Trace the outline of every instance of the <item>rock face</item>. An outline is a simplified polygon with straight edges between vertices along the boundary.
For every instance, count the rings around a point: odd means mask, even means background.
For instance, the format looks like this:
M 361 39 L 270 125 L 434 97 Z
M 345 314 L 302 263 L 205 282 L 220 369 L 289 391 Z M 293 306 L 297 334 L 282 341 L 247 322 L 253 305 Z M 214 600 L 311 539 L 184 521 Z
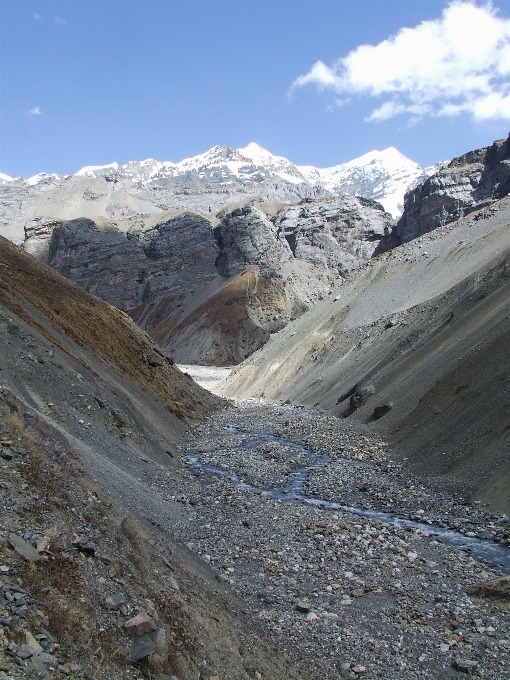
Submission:
M 403 215 L 393 229 L 380 243 L 375 254 L 385 251 L 407 242 L 446 224 L 457 220 L 475 210 L 506 196 L 510 191 L 510 139 L 495 141 L 491 146 L 472 151 L 455 159 L 406 195 Z
M 347 272 L 370 258 L 379 239 L 392 225 L 392 217 L 373 201 L 346 196 L 314 201 L 308 199 L 297 205 L 281 209 L 273 218 L 249 204 L 218 215 L 216 228 L 204 216 L 188 212 L 161 218 L 151 225 L 140 228 L 136 222 L 125 232 L 113 221 L 84 219 L 67 221 L 36 218 L 26 225 L 25 250 L 84 288 L 131 315 L 154 339 L 180 362 L 225 365 L 238 363 L 262 346 L 269 337 L 330 293 Z
M 226 216 L 214 231 L 219 251 L 216 263 L 220 274 L 225 277 L 235 276 L 245 271 L 247 266 L 258 266 L 261 273 L 271 276 L 276 274 L 286 262 L 292 260 L 292 254 L 285 240 L 280 240 L 277 230 L 274 225 L 261 211 L 248 206 L 234 210 Z
M 215 276 L 215 260 L 217 253 L 210 223 L 199 215 L 186 213 L 162 221 L 142 231 L 121 231 L 115 224 L 85 219 L 68 221 L 37 219 L 31 221 L 25 226 L 26 238 L 24 249 L 87 290 L 106 300 L 123 311 L 130 312 L 144 304 L 159 300 L 163 297 L 178 297 L 185 287 L 189 290 L 206 283 Z
M 283 209 L 276 215 L 274 222 L 288 243 L 294 257 L 310 263 L 326 272 L 342 276 L 348 271 L 357 267 L 360 263 L 370 259 L 378 243 L 392 224 L 391 216 L 382 210 L 382 206 L 374 201 L 360 197 L 343 196 L 342 198 L 325 201 L 304 201 L 300 204 Z

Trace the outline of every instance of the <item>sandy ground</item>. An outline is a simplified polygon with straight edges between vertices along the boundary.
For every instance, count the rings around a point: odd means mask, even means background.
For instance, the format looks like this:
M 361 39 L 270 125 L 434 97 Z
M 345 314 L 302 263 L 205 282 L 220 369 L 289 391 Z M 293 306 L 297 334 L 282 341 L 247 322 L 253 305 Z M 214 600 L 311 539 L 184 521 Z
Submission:
M 233 369 L 233 367 L 218 367 L 194 365 L 178 364 L 178 368 L 189 375 L 201 386 L 215 394 L 220 394 L 221 386 L 228 377 Z

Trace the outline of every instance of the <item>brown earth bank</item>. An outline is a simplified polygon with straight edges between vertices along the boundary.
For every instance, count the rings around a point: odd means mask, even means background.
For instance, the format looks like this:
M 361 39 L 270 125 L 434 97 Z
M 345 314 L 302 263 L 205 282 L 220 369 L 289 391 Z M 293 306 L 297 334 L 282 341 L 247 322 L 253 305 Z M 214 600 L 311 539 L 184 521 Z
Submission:
M 226 395 L 250 396 L 304 404 L 363 424 L 387 436 L 405 465 L 443 487 L 489 503 L 495 511 L 510 512 L 509 470 L 510 404 L 508 355 L 510 322 L 508 307 L 510 279 L 510 200 L 506 198 L 450 224 L 373 259 L 349 276 L 348 280 L 327 299 L 270 339 L 267 345 L 234 370 L 221 391 Z
M 222 400 L 205 391 L 177 369 L 163 351 L 123 313 L 79 288 L 2 238 L 0 246 L 0 669 L 4 677 L 167 678 L 299 678 L 288 659 L 241 613 L 243 608 L 229 588 L 174 534 L 183 516 L 182 496 L 188 482 L 176 454 L 176 444 L 189 426 L 223 406 Z

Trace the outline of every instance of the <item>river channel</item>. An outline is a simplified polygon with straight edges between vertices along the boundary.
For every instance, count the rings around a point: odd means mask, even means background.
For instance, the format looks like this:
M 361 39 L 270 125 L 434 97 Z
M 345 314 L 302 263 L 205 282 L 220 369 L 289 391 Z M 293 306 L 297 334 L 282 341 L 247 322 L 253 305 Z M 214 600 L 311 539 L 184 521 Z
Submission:
M 307 480 L 310 473 L 329 464 L 333 460 L 329 455 L 313 453 L 301 445 L 277 436 L 253 430 L 239 429 L 233 422 L 226 422 L 223 427 L 226 434 L 232 436 L 232 441 L 228 445 L 208 452 L 221 457 L 222 451 L 250 453 L 266 443 L 279 445 L 287 450 L 293 450 L 307 457 L 306 464 L 293 470 L 288 476 L 288 481 L 283 485 L 260 490 L 239 476 L 235 469 L 203 462 L 204 452 L 188 452 L 187 456 L 193 476 L 206 485 L 214 477 L 228 477 L 233 484 L 246 490 L 287 503 L 295 505 L 308 505 L 335 512 L 344 512 L 364 517 L 387 524 L 417 529 L 434 539 L 469 553 L 474 557 L 490 564 L 510 575 L 510 549 L 493 541 L 467 536 L 455 530 L 435 526 L 382 510 L 353 507 L 333 501 L 307 495 Z

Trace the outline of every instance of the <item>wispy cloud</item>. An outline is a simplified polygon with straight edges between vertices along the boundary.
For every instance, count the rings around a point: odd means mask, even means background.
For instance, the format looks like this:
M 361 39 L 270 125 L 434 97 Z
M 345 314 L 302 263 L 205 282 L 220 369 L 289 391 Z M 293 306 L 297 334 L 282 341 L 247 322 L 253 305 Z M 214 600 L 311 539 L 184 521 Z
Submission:
M 331 90 L 337 95 L 354 95 L 386 98 L 384 102 L 372 111 L 366 121 L 383 121 L 402 114 L 410 114 L 413 122 L 425 116 L 453 116 L 467 111 L 476 121 L 510 117 L 510 20 L 502 18 L 490 3 L 482 5 L 463 0 L 454 0 L 444 10 L 440 19 L 423 22 L 414 28 L 403 28 L 395 35 L 375 45 L 361 45 L 329 66 L 320 61 L 316 62 L 307 73 L 298 77 L 291 86 L 291 92 L 309 84 L 321 90 Z
M 35 19 L 40 20 L 42 20 L 42 18 L 38 13 L 34 13 L 33 15 Z
M 42 114 L 41 110 L 42 109 L 38 106 L 29 111 L 28 114 L 29 115 L 33 116 Z
M 58 16 L 56 17 L 55 18 L 55 22 L 61 25 L 63 25 L 67 24 L 67 20 Z

